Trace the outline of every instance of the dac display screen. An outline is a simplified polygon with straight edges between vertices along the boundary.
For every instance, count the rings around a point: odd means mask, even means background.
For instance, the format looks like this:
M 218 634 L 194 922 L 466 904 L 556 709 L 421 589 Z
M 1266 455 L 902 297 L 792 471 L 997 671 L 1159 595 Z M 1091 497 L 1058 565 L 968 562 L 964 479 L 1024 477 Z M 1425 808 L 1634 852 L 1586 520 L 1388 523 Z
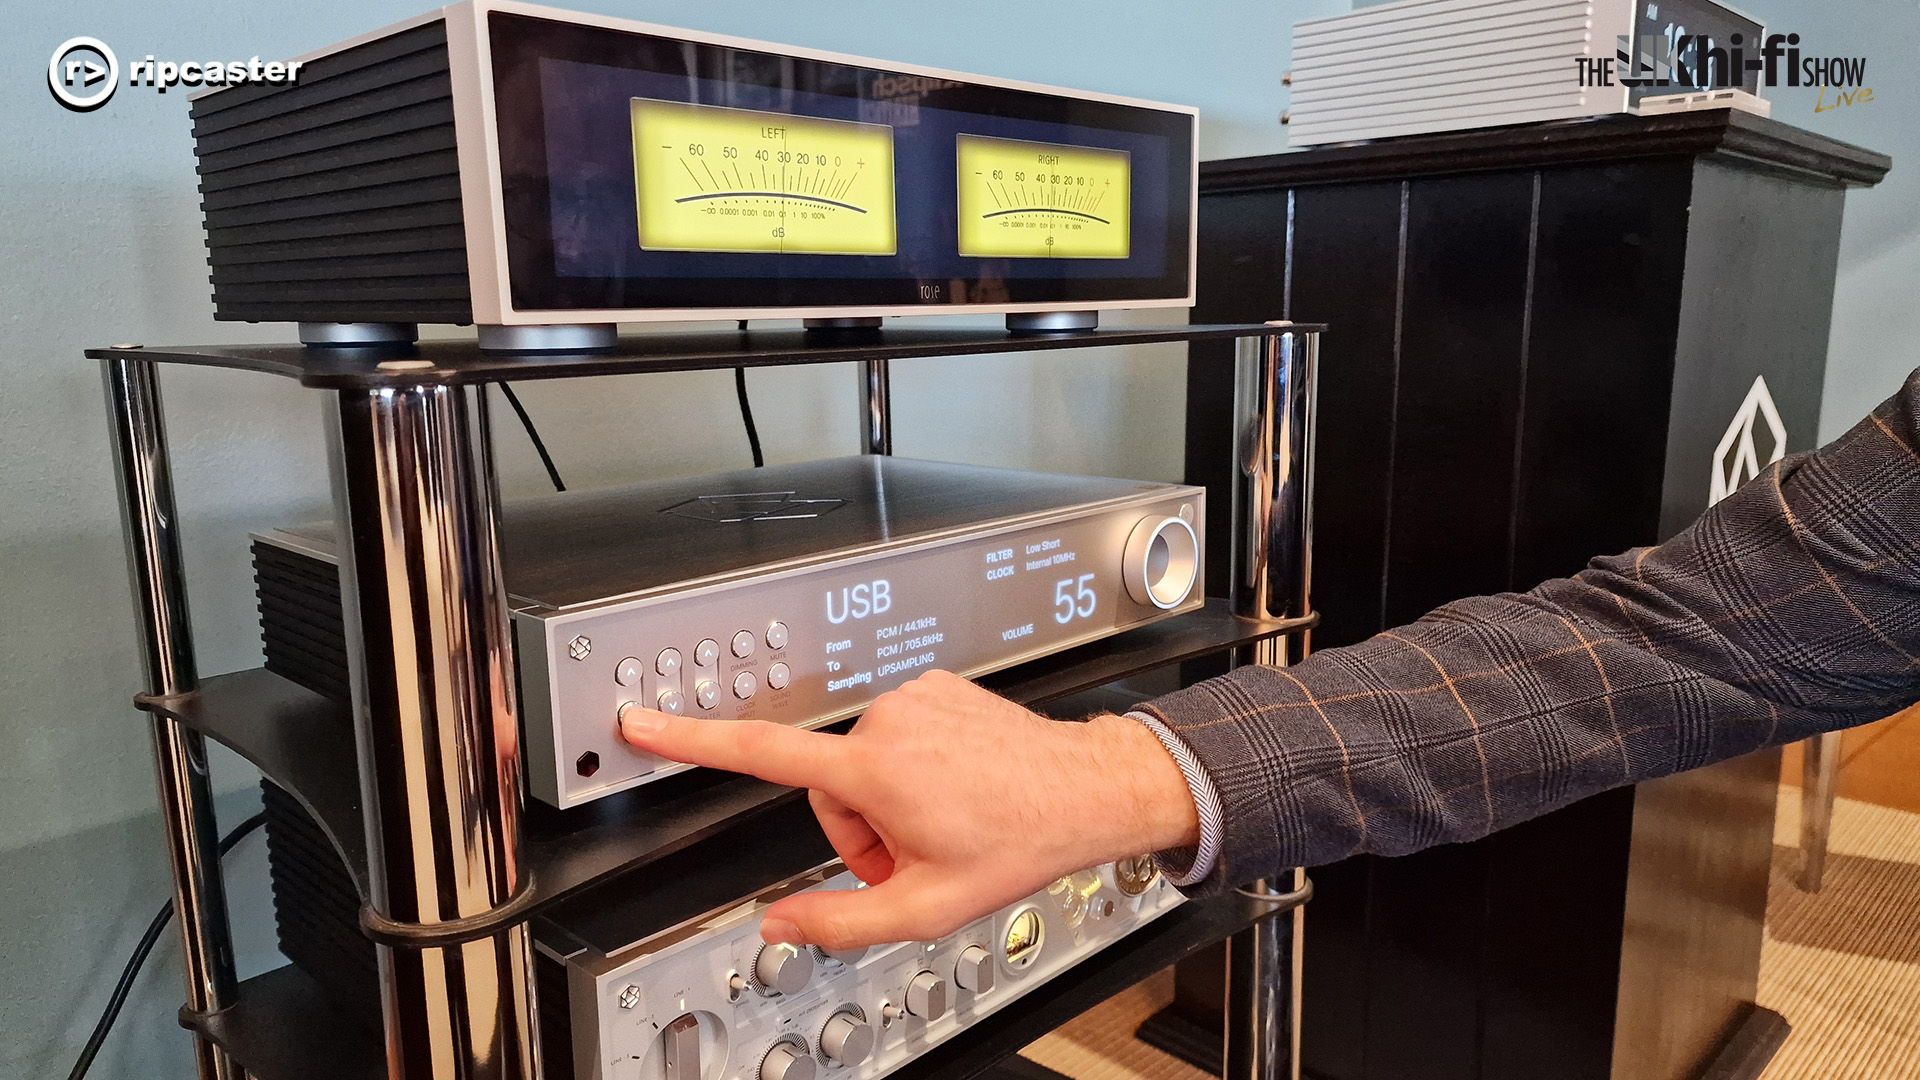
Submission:
M 1186 113 L 976 84 L 493 12 L 490 19 L 510 276 L 515 307 L 524 310 L 582 308 L 810 307 L 1025 303 L 1182 298 L 1188 293 L 1193 117 Z

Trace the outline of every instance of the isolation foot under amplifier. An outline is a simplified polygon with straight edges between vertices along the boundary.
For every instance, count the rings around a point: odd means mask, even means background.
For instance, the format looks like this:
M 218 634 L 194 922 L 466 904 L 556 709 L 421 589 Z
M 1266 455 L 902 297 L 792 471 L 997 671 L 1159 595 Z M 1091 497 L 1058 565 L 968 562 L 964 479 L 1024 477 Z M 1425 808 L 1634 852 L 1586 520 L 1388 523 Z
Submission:
M 687 768 L 627 746 L 618 733 L 621 713 L 634 706 L 723 719 L 759 719 L 810 728 L 857 715 L 881 693 L 935 667 L 973 677 L 1202 606 L 1204 490 L 1195 487 L 862 456 L 548 497 L 507 505 L 500 526 L 502 567 L 513 617 L 529 791 L 557 807 L 577 805 Z M 254 551 L 268 668 L 341 700 L 348 687 L 334 531 L 329 524 L 257 534 Z

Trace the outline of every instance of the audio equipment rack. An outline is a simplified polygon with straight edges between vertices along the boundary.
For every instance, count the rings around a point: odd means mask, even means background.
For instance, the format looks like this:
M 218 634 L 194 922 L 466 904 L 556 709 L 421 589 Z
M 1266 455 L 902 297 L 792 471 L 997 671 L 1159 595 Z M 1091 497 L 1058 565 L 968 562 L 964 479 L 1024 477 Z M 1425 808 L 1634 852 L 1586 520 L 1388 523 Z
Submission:
M 887 366 L 890 359 L 1179 342 L 1233 347 L 1239 388 L 1232 420 L 1236 453 L 1233 505 L 1233 590 L 1204 608 L 999 672 L 980 682 L 1036 709 L 1143 671 L 1221 653 L 1240 663 L 1280 664 L 1304 654 L 1310 626 L 1311 463 L 1316 324 L 1273 323 L 1068 331 L 1041 335 L 950 329 L 647 334 L 621 338 L 611 351 L 504 355 L 449 341 L 361 346 L 106 347 L 85 352 L 102 365 L 147 688 L 135 704 L 149 715 L 189 983 L 180 1022 L 194 1033 L 199 1077 L 268 1080 L 470 1077 L 535 1080 L 535 992 L 527 923 L 546 909 L 804 796 L 752 778 L 694 771 L 564 812 L 526 801 L 520 788 L 510 681 L 513 663 L 494 532 L 498 501 L 484 396 L 468 388 L 488 382 L 795 364 L 860 363 L 863 449 L 880 454 L 891 448 Z M 198 677 L 184 585 L 183 549 L 157 378 L 161 363 L 276 373 L 328 394 L 329 455 L 338 516 L 358 521 L 345 583 L 366 698 L 353 710 L 262 669 Z M 362 931 L 384 950 L 386 1046 L 340 1019 L 312 979 L 291 965 L 239 982 L 234 965 L 204 748 L 208 737 L 233 749 L 299 802 L 332 843 L 360 895 Z M 1297 1073 L 1296 927 L 1309 887 L 1297 872 L 1291 890 L 1260 884 L 1177 908 L 898 1071 L 902 1080 L 970 1080 L 1077 1014 L 1200 948 L 1231 938 L 1239 969 L 1229 977 L 1228 1076 L 1234 1080 L 1278 1080 Z

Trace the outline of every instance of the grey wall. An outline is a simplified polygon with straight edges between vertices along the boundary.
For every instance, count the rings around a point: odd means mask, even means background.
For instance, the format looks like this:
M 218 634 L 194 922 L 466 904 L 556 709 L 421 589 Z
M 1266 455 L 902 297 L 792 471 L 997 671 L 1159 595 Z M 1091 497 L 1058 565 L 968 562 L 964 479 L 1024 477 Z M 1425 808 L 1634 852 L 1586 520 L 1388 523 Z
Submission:
M 67 1069 L 126 953 L 165 892 L 144 729 L 126 703 L 138 686 L 96 370 L 78 354 L 90 344 L 283 340 L 289 329 L 211 322 L 182 94 L 123 89 L 102 111 L 76 116 L 57 107 L 43 84 L 48 53 L 74 34 L 98 35 L 126 56 L 197 58 L 293 55 L 419 12 L 425 0 L 158 4 L 100 0 L 66 5 L 11 3 L 0 54 L 0 553 L 0 913 L 0 1078 L 49 1076 Z M 1291 20 L 1341 11 L 1344 0 L 1055 1 L 1047 9 L 1058 34 L 1012 32 L 1031 4 L 997 0 L 943 6 L 866 0 L 836 3 L 572 0 L 584 9 L 772 40 L 1201 106 L 1206 158 L 1282 150 L 1280 79 Z M 1177 350 L 1139 350 L 1118 355 L 903 362 L 895 377 L 900 452 L 972 461 L 1151 477 L 1179 474 L 1181 379 Z M 166 375 L 202 670 L 219 673 L 259 662 L 244 551 L 247 531 L 324 512 L 317 400 L 265 377 L 174 370 Z M 581 486 L 745 464 L 745 449 L 725 374 L 625 378 L 524 390 L 570 483 Z M 1851 197 L 1824 426 L 1829 435 L 1897 386 L 1918 321 L 1912 283 L 1920 273 L 1920 189 L 1899 169 L 1883 189 Z M 1905 57 L 1920 43 L 1920 18 L 1910 3 L 1845 10 L 1804 2 L 1770 4 L 1773 22 L 1868 56 L 1879 102 L 1815 115 L 1806 95 L 1782 100 L 1777 116 L 1908 159 L 1920 131 L 1905 114 L 1920 93 Z M 751 376 L 768 457 L 779 462 L 853 450 L 850 371 L 755 372 Z M 174 940 L 167 938 L 93 1075 L 150 1078 L 189 1075 L 185 1038 L 171 1019 L 180 992 Z M 257 840 L 230 861 L 244 972 L 276 964 Z M 517 431 L 502 429 L 502 460 L 509 494 L 540 491 L 544 479 Z M 249 812 L 252 772 L 225 754 L 215 762 L 229 823 Z

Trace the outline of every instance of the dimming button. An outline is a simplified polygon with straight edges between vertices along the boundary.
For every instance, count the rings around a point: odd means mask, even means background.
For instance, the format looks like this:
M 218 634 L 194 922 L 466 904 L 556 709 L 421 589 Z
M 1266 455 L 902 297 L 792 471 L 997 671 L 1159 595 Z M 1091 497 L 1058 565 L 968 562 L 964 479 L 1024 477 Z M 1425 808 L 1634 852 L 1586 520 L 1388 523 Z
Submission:
M 738 674 L 733 681 L 733 694 L 742 701 L 751 698 L 757 690 L 757 679 L 751 671 L 745 671 Z
M 765 640 L 768 647 L 775 650 L 783 649 L 787 645 L 789 638 L 788 626 L 784 622 L 774 621 L 768 628 L 765 635 Z
M 767 685 L 774 690 L 783 690 L 790 684 L 790 667 L 785 663 L 774 663 L 767 672 Z
M 734 656 L 743 659 L 750 657 L 754 653 L 756 640 L 754 635 L 750 631 L 742 630 L 734 635 L 731 642 L 731 649 Z

